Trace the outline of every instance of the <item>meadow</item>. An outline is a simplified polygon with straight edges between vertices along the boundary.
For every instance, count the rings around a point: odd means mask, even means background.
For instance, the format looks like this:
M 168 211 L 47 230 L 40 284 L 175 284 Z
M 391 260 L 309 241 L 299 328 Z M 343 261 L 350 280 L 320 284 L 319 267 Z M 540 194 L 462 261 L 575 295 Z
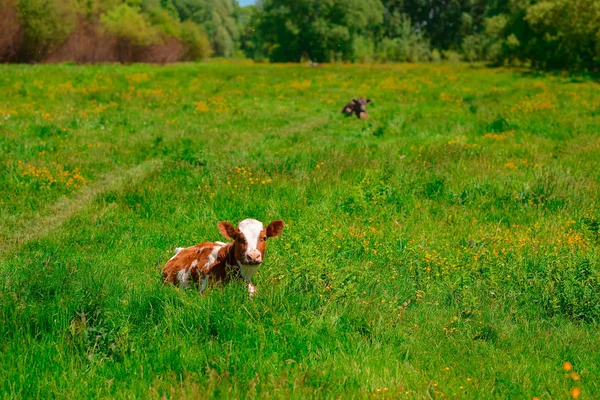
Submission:
M 160 66 L 0 65 L 0 398 L 472 398 L 600 398 L 600 85 L 594 75 L 527 71 L 460 64 L 343 65 L 314 68 L 301 65 L 257 65 L 238 61 Z M 176 248 L 220 238 L 217 221 L 237 222 L 250 217 L 266 222 L 282 218 L 287 224 L 281 236 L 268 242 L 266 260 L 253 281 L 259 294 L 250 300 L 242 283 L 211 287 L 205 294 L 161 285 L 160 270 Z M 343 117 L 341 105 L 358 96 L 371 97 L 368 120 Z

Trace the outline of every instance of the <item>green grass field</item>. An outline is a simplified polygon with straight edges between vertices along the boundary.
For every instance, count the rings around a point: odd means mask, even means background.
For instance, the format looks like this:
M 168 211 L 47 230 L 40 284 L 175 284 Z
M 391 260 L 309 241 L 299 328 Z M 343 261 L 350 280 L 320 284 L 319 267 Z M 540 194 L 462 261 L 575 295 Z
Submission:
M 0 397 L 5 398 L 356 398 L 599 398 L 600 386 L 600 84 L 589 75 L 547 74 L 459 65 L 328 66 L 321 68 L 217 62 L 163 66 L 74 66 L 70 65 L 0 66 Z M 225 220 L 236 223 L 250 216 L 267 222 L 282 218 L 288 225 L 281 236 L 269 242 L 266 260 L 254 282 L 260 294 L 250 300 L 242 283 L 210 288 L 205 295 L 162 285 L 159 272 L 176 247 L 221 239 L 215 223 Z M 342 104 L 360 95 L 372 98 L 369 121 L 341 115 Z

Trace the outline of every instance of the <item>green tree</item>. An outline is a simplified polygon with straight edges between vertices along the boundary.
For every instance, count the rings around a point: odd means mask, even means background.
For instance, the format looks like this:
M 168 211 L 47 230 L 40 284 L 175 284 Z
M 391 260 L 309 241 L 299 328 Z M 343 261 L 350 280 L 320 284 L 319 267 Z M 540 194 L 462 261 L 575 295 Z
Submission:
M 76 0 L 18 0 L 17 5 L 21 22 L 23 26 L 24 36 L 23 47 L 21 51 L 23 59 L 39 61 L 51 51 L 63 42 L 75 30 L 80 9 Z
M 433 47 L 440 49 L 459 49 L 465 36 L 480 32 L 483 28 L 483 20 L 487 9 L 485 0 L 383 0 L 385 8 L 383 30 L 383 35 L 392 38 L 399 35 L 399 29 L 402 29 L 402 16 L 408 16 L 417 30 L 421 30 L 430 40 Z
M 248 6 L 240 8 L 238 16 L 238 27 L 240 34 L 240 45 L 241 49 L 245 54 L 249 58 L 260 61 L 264 60 L 268 51 L 264 48 L 265 44 L 256 27 L 261 24 L 262 12 L 261 14 L 262 9 L 257 6 Z
M 600 0 L 544 0 L 528 7 L 525 18 L 535 35 L 529 44 L 529 55 L 536 65 L 553 68 L 580 67 L 589 67 L 600 65 Z
M 237 1 L 231 0 L 172 0 L 172 3 L 182 21 L 190 20 L 202 26 L 205 31 L 208 35 L 216 55 L 221 56 L 231 56 L 233 53 L 240 38 L 237 22 L 237 16 L 239 9 Z
M 186 47 L 185 59 L 190 60 L 201 60 L 210 57 L 212 54 L 212 49 L 208 38 L 198 25 L 189 20 L 181 23 L 181 39 Z
M 269 58 L 274 61 L 300 61 L 303 56 L 315 61 L 321 62 L 336 59 L 351 59 L 353 55 L 354 42 L 358 37 L 371 34 L 369 27 L 382 23 L 383 8 L 381 0 L 266 0 L 262 4 L 262 17 L 259 24 L 256 28 L 266 44 Z
M 161 38 L 159 31 L 148 21 L 147 17 L 134 8 L 126 4 L 121 5 L 101 16 L 101 22 L 103 27 L 106 32 L 127 40 L 135 45 L 143 46 L 160 42 Z
M 422 31 L 416 30 L 410 19 L 407 15 L 402 14 L 398 20 L 398 26 L 387 36 L 382 39 L 378 47 L 378 57 L 380 61 L 408 61 L 412 62 L 427 61 L 430 59 L 431 53 L 428 40 L 424 38 Z

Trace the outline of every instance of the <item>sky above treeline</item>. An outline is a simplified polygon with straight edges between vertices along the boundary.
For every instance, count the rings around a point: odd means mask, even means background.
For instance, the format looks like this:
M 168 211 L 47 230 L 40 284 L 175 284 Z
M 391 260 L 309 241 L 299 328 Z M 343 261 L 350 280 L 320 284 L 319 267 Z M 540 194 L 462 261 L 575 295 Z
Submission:
M 255 4 L 256 0 L 239 0 L 239 4 L 242 6 L 250 5 Z

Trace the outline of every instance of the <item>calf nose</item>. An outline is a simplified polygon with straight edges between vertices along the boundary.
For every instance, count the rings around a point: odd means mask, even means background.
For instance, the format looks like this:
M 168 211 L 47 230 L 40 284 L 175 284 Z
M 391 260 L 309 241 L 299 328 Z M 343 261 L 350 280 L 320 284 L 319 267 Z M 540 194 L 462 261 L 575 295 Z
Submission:
M 262 262 L 262 254 L 257 250 L 252 250 L 254 251 L 249 251 L 247 254 L 248 259 L 252 262 L 254 263 L 258 263 Z

